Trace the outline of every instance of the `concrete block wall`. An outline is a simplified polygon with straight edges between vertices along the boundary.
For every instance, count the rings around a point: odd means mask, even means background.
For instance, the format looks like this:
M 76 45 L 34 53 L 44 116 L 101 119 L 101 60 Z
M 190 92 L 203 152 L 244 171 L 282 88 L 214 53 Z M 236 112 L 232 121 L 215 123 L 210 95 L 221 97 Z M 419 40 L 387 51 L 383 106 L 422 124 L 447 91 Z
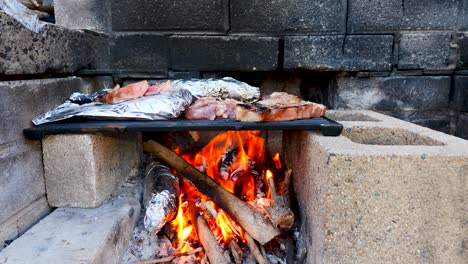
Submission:
M 2 136 L 0 140 L 0 185 L 0 203 L 1 207 L 0 214 L 0 249 L 3 246 L 3 242 L 19 235 L 50 210 L 46 200 L 46 191 L 44 179 L 44 172 L 41 142 L 28 140 L 23 137 L 22 130 L 32 126 L 32 118 L 60 104 L 68 98 L 70 94 L 77 91 L 90 92 L 100 88 L 94 88 L 95 83 L 90 83 L 86 79 L 74 77 L 58 78 L 23 80 L 0 81 L 0 97 L 2 101 L 0 108 L 2 115 L 0 122 L 0 132 Z
M 225 75 L 240 71 L 245 72 L 323 72 L 332 73 L 328 84 L 329 94 L 338 93 L 324 101 L 332 108 L 344 109 L 347 105 L 340 101 L 344 92 L 349 96 L 353 90 L 353 109 L 372 109 L 442 131 L 468 138 L 468 131 L 462 128 L 466 125 L 466 110 L 458 106 L 467 96 L 463 82 L 468 73 L 468 0 L 429 0 L 424 2 L 413 0 L 324 0 L 280 0 L 276 1 L 254 0 L 249 1 L 233 0 L 173 1 L 167 0 L 116 0 L 112 1 L 82 0 L 71 3 L 67 1 L 56 1 L 58 23 L 73 28 L 93 28 L 90 17 L 95 19 L 95 30 L 106 32 L 110 35 L 111 47 L 111 71 L 115 73 L 133 73 L 156 78 L 173 78 L 177 76 L 211 76 L 215 73 Z M 85 19 L 75 19 L 68 13 L 84 12 Z M 422 97 L 409 105 L 405 96 Z M 385 98 L 372 97 L 372 93 L 385 94 Z M 380 106 L 371 105 L 368 101 L 380 101 Z

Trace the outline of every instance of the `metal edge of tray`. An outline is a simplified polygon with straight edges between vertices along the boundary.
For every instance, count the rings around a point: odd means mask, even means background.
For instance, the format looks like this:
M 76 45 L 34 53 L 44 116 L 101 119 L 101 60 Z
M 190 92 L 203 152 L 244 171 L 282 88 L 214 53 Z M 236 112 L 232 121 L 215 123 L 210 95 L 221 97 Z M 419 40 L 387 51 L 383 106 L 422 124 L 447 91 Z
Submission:
M 239 122 L 233 119 L 199 120 L 188 120 L 184 119 L 172 120 L 144 121 L 99 120 L 88 120 L 80 122 L 66 121 L 41 125 L 23 130 L 24 135 L 28 138 L 33 139 L 41 139 L 47 135 L 60 134 L 86 134 L 116 132 L 157 132 L 180 131 L 207 131 L 244 130 L 314 130 L 319 131 L 325 136 L 339 136 L 343 130 L 343 126 L 337 122 L 325 117 L 317 118 L 277 122 Z

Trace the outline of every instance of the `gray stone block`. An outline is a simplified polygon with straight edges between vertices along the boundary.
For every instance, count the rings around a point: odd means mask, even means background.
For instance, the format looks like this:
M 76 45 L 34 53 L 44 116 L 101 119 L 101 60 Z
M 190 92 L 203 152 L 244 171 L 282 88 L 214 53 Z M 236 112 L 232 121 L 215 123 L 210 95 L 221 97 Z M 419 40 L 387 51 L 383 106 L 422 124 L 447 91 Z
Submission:
M 192 72 L 182 71 L 169 71 L 168 73 L 168 77 L 171 79 L 185 79 L 200 78 L 202 73 L 193 71 Z
M 46 79 L 11 81 L 0 81 L 0 111 L 3 116 L 0 120 L 0 145 L 5 143 L 14 141 L 23 138 L 22 134 L 22 130 L 33 126 L 31 120 L 37 115 L 45 112 L 62 103 L 74 92 L 82 91 L 82 79 L 73 77 L 68 78 Z
M 348 115 L 356 113 L 370 117 L 379 121 L 341 121 L 344 127 L 343 134 L 338 137 L 325 137 L 316 132 L 304 131 L 290 131 L 284 137 L 286 167 L 293 168 L 293 184 L 300 210 L 301 234 L 304 239 L 307 255 L 303 263 L 432 263 L 464 263 L 466 259 L 466 211 L 466 176 L 468 172 L 468 142 L 461 139 L 369 111 L 343 111 Z
M 350 0 L 348 3 L 348 32 L 354 33 L 387 32 L 394 32 L 400 30 L 417 30 L 421 29 L 434 30 L 454 30 L 457 26 L 458 8 L 461 0 L 450 0 L 446 1 L 434 0 L 430 0 L 422 2 L 417 0 L 396 0 L 392 1 L 376 0 Z
M 449 97 L 451 82 L 450 77 L 435 76 L 413 77 L 401 77 L 357 78 L 350 78 L 342 77 L 336 79 L 336 85 L 331 97 L 331 104 L 334 109 L 367 109 L 381 111 L 408 111 L 412 110 L 437 111 L 447 110 L 449 102 Z
M 334 36 L 290 36 L 286 37 L 285 42 L 284 69 L 304 69 L 326 71 L 386 71 L 391 69 L 391 63 L 393 40 L 393 36 L 389 35 L 338 35 Z
M 403 12 L 401 0 L 394 1 L 378 0 L 350 0 L 348 3 L 348 19 L 347 28 L 349 33 L 376 32 L 391 32 L 399 30 Z
M 468 112 L 468 76 L 455 76 L 454 79 L 454 85 L 452 99 L 451 108 L 456 111 Z
M 443 30 L 452 30 L 457 29 L 458 11 L 461 0 L 427 0 L 422 3 L 420 0 L 401 0 L 403 12 L 403 17 L 401 23 L 401 29 L 415 30 L 420 29 Z
M 61 208 L 57 209 L 37 224 L 22 236 L 0 252 L 0 263 L 6 264 L 11 263 L 20 264 L 35 263 L 39 264 L 62 263 L 116 264 L 120 262 L 123 255 L 127 249 L 133 229 L 139 217 L 141 208 L 139 201 L 132 197 L 121 197 L 112 199 L 99 208 L 91 209 L 69 208 Z
M 35 201 L 31 203 L 24 208 L 6 221 L 0 224 L 0 250 L 2 249 L 5 241 L 14 239 L 21 235 L 33 225 L 49 213 L 51 209 L 48 204 L 45 196 L 43 196 Z
M 41 153 L 41 145 L 39 141 L 24 142 L 19 140 L 10 143 L 4 144 L 0 146 L 0 167 L 2 168 L 0 172 L 0 204 L 2 209 L 0 211 L 0 223 L 6 221 L 11 217 L 45 194 L 45 190 L 43 169 Z
M 464 33 L 459 34 L 459 44 L 460 56 L 457 63 L 458 68 L 465 69 L 467 69 L 468 67 L 468 33 L 466 32 L 462 32 Z
M 468 30 L 468 1 L 466 0 L 462 0 L 461 10 L 460 25 L 460 30 L 464 31 Z
M 0 35 L 0 74 L 5 74 L 9 75 L 18 74 L 39 74 L 47 72 L 70 73 L 75 72 L 81 69 L 107 69 L 109 65 L 109 56 L 108 37 L 101 35 L 97 35 L 92 33 L 66 29 L 52 24 L 47 25 L 40 33 L 35 33 L 25 28 L 18 22 L 4 13 L 0 11 L 0 27 L 3 31 Z
M 456 62 L 457 45 L 455 45 L 455 40 L 450 32 L 439 32 L 437 33 L 402 33 L 400 39 L 398 53 L 398 69 L 416 69 L 439 70 L 455 70 Z
M 138 31 L 142 30 L 151 31 L 195 31 L 214 32 L 225 33 L 229 28 L 229 5 L 227 0 L 200 0 L 196 1 L 184 0 L 180 1 L 164 0 L 115 0 L 111 1 L 112 23 L 112 27 L 113 31 Z
M 279 39 L 274 37 L 222 36 L 173 36 L 171 39 L 171 54 L 172 70 L 187 71 L 223 71 L 236 70 L 247 71 L 276 70 L 278 63 L 278 55 Z
M 113 43 L 111 48 L 112 52 L 112 65 L 113 69 L 126 72 L 130 71 L 147 72 L 161 72 L 166 73 L 169 66 L 168 57 L 169 52 L 168 51 L 169 46 L 168 37 L 160 35 L 153 35 L 136 33 L 136 34 L 117 35 L 113 39 Z
M 110 7 L 110 3 L 106 0 L 80 0 L 76 1 L 58 0 L 54 0 L 54 5 L 56 24 L 71 29 L 84 29 L 102 32 L 110 32 L 111 28 Z
M 138 135 L 116 134 L 118 135 L 57 135 L 49 136 L 43 139 L 43 150 L 44 170 L 48 203 L 54 207 L 96 207 L 101 205 L 117 187 L 121 183 L 138 172 L 140 159 Z
M 302 32 L 325 33 L 345 33 L 346 5 L 346 1 L 342 0 L 337 1 L 329 0 L 322 1 L 314 0 L 281 0 L 277 1 L 257 0 L 249 1 L 230 1 L 231 9 L 231 30 L 234 32 Z
M 468 113 L 462 113 L 458 118 L 457 122 L 456 131 L 455 135 L 457 136 L 468 140 Z

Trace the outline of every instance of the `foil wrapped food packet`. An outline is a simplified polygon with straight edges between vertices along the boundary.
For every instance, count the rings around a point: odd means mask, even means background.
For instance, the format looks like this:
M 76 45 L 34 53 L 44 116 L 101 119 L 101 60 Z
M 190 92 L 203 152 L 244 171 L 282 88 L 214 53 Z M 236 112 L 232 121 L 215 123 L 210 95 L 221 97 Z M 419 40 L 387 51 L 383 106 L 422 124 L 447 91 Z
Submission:
M 112 104 L 107 104 L 99 102 L 80 104 L 74 103 L 70 100 L 52 110 L 40 115 L 36 116 L 32 121 L 35 125 L 39 125 L 51 122 L 59 121 L 73 117 L 87 117 L 95 119 L 101 119 L 124 120 L 128 119 L 145 120 L 161 120 L 174 119 L 180 116 L 181 113 L 187 109 L 192 102 L 193 98 L 192 94 L 188 90 L 183 89 L 172 92 L 163 92 L 134 99 L 119 102 Z M 79 95 L 75 94 L 72 96 L 75 98 Z
M 206 97 L 213 97 L 219 99 L 233 99 L 245 102 L 252 102 L 258 100 L 260 97 L 260 89 L 230 77 L 226 77 L 219 79 L 201 79 L 179 80 L 172 81 L 172 84 L 175 90 L 185 89 L 190 91 L 195 98 Z

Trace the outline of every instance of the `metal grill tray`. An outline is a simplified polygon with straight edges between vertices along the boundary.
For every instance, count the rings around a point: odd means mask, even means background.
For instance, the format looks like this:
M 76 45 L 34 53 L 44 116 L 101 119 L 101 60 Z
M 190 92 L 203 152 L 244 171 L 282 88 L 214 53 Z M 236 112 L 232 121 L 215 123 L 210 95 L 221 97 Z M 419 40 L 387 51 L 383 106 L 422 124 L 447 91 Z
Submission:
M 47 135 L 58 134 L 89 134 L 107 132 L 135 132 L 139 131 L 144 132 L 179 131 L 215 131 L 238 130 L 314 130 L 319 131 L 325 136 L 339 136 L 343 129 L 342 125 L 326 117 L 308 119 L 278 122 L 239 122 L 233 119 L 199 120 L 190 120 L 184 119 L 157 121 L 117 121 L 77 120 L 70 120 L 59 122 L 46 124 L 23 130 L 26 137 L 33 139 L 41 139 Z

